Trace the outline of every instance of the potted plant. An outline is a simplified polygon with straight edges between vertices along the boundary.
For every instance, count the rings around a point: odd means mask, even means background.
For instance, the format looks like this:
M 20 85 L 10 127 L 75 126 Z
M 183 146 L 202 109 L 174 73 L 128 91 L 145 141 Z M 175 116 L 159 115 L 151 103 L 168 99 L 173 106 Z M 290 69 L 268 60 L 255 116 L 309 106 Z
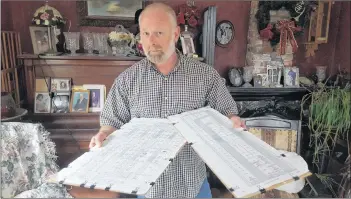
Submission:
M 311 92 L 304 96 L 301 105 L 301 111 L 304 107 L 308 107 L 308 114 L 305 113 L 308 127 L 310 131 L 310 138 L 309 147 L 312 152 L 311 157 L 314 168 L 315 176 L 323 183 L 325 187 L 329 188 L 333 195 L 336 196 L 332 186 L 338 183 L 333 178 L 333 174 L 327 174 L 326 170 L 331 153 L 334 149 L 338 140 L 345 140 L 349 143 L 349 136 L 351 121 L 350 117 L 351 111 L 351 94 L 350 89 L 338 87 L 326 87 L 324 84 L 323 86 Z

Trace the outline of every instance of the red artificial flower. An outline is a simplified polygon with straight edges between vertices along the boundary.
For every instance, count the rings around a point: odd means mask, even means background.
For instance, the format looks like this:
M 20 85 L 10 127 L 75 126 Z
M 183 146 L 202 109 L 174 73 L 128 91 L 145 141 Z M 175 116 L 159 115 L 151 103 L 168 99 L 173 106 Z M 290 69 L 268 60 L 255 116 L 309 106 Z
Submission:
M 184 13 L 180 12 L 177 17 L 177 23 L 180 24 L 185 24 L 185 22 Z
M 193 27 L 196 27 L 197 23 L 197 21 L 194 16 L 191 16 L 189 20 L 188 21 L 189 25 Z

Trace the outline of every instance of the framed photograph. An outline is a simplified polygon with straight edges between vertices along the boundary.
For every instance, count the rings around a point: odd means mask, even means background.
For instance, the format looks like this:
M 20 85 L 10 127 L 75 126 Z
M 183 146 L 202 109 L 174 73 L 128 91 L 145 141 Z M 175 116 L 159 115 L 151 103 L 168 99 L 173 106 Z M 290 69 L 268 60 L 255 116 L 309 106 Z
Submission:
M 145 7 L 145 0 L 96 0 L 92 1 L 77 1 L 76 4 L 77 9 L 78 19 L 80 26 L 89 26 L 110 27 L 114 27 L 117 25 L 122 25 L 126 28 L 131 27 L 134 23 L 134 19 L 136 11 Z
M 36 92 L 35 95 L 34 112 L 37 113 L 50 113 L 51 107 L 51 101 L 50 97 L 49 92 Z
M 35 83 L 35 91 L 38 92 L 49 92 L 50 90 L 50 84 L 51 82 L 50 77 L 47 77 L 43 78 L 36 78 Z
M 182 48 L 183 52 L 184 55 L 193 54 L 195 54 L 196 53 L 193 41 L 191 37 L 180 37 L 181 41 Z
M 49 49 L 49 44 L 50 38 L 52 44 L 56 44 L 57 42 L 55 41 L 56 37 L 56 36 L 52 30 L 51 35 L 49 38 L 48 27 L 34 26 L 29 26 L 31 38 L 33 49 L 34 54 L 41 54 L 47 52 L 50 48 Z M 56 45 L 52 45 L 53 48 L 56 53 L 57 51 Z
M 72 91 L 72 93 L 70 107 L 70 112 L 79 112 L 86 113 L 88 112 L 89 104 L 89 99 L 90 91 L 88 90 L 76 90 Z
M 299 87 L 299 68 L 295 67 L 284 67 L 284 87 Z
M 51 92 L 69 92 L 71 89 L 71 78 L 51 78 Z
M 100 85 L 87 84 L 83 85 L 84 89 L 88 90 L 90 91 L 89 104 L 89 112 L 101 112 L 104 105 L 105 97 L 105 89 L 106 89 L 105 85 Z
M 51 108 L 51 113 L 67 113 L 69 112 L 70 100 L 70 95 L 69 93 L 65 93 L 61 94 L 61 93 L 53 97 L 51 101 L 52 101 Z

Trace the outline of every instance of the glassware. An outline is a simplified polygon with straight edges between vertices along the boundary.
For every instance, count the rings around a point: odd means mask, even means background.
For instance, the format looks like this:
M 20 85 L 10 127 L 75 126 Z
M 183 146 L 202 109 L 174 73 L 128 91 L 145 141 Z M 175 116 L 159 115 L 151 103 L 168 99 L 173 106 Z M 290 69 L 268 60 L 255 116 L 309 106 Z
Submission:
M 323 85 L 322 81 L 325 80 L 326 76 L 326 68 L 328 67 L 324 66 L 317 66 L 316 69 L 316 76 L 318 77 L 318 81 L 317 85 L 321 87 L 323 86 Z
M 242 87 L 253 87 L 250 83 L 253 77 L 253 67 L 251 66 L 247 66 L 243 67 L 243 79 L 245 83 Z
M 79 42 L 80 32 L 63 32 L 63 33 L 65 37 L 66 48 L 71 52 L 71 55 L 76 55 L 76 50 L 80 49 L 79 48 Z
M 94 46 L 94 42 L 93 33 L 88 32 L 84 32 L 83 34 L 82 32 L 83 38 L 83 44 L 84 50 L 87 50 L 88 52 L 88 54 L 93 54 Z
M 11 94 L 12 93 L 5 92 L 1 92 L 1 119 L 3 119 L 15 116 L 16 114 L 16 105 L 14 100 Z

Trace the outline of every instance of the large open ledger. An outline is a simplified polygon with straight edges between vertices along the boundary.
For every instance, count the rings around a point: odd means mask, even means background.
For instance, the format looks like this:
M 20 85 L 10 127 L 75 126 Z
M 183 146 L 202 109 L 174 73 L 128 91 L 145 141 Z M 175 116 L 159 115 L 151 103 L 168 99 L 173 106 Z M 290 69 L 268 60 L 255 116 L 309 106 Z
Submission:
M 85 153 L 50 179 L 51 182 L 96 189 L 100 189 L 129 194 L 146 195 L 158 178 L 167 168 L 187 141 L 190 144 L 207 165 L 235 197 L 250 197 L 306 176 L 312 175 L 309 171 L 297 166 L 277 150 L 244 129 L 234 129 L 230 120 L 212 108 L 207 107 L 168 117 L 167 119 L 135 118 L 107 138 L 102 147 Z

